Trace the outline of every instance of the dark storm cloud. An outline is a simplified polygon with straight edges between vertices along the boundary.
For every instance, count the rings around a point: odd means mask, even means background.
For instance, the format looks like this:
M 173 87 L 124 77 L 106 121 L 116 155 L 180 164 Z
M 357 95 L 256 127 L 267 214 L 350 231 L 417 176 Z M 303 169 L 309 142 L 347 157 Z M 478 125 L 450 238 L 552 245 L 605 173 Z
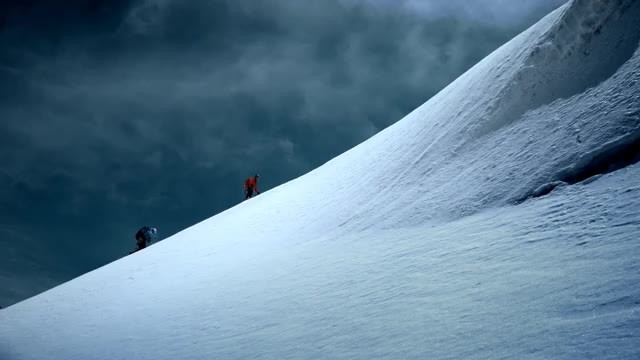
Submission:
M 506 0 L 483 0 L 479 1 L 461 0 L 342 0 L 354 3 L 362 2 L 394 8 L 400 8 L 419 13 L 423 16 L 439 18 L 444 17 L 454 17 L 497 26 L 517 26 L 540 16 L 541 13 L 545 13 L 554 8 L 563 4 L 568 0 L 524 0 L 520 1 Z
M 0 221 L 8 230 L 0 232 L 0 246 L 8 250 L 0 261 L 1 288 L 0 301 L 12 302 L 120 256 L 133 246 L 131 235 L 139 224 L 156 225 L 166 236 L 239 202 L 242 179 L 256 171 L 262 173 L 266 189 L 308 171 L 401 118 L 494 49 L 555 6 L 559 1 L 538 1 L 539 6 L 524 10 L 518 24 L 472 21 L 441 4 L 461 2 L 438 2 L 441 10 L 414 1 L 400 6 L 377 6 L 376 1 L 206 0 L 73 1 L 19 1 L 3 3 L 0 14 Z M 15 290 L 16 279 L 22 279 L 24 289 Z

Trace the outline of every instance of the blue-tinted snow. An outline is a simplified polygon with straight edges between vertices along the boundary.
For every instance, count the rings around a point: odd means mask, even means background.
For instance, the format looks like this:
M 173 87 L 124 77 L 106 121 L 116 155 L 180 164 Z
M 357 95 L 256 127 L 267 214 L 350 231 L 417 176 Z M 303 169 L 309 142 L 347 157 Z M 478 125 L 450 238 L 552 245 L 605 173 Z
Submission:
M 483 359 L 640 359 L 640 165 L 636 164 L 575 184 L 565 184 L 604 154 L 636 150 L 624 146 L 640 139 L 640 0 L 576 0 L 554 12 L 492 54 L 401 121 L 316 170 L 190 228 L 169 239 L 0 312 L 0 359 L 370 359 L 374 358 Z

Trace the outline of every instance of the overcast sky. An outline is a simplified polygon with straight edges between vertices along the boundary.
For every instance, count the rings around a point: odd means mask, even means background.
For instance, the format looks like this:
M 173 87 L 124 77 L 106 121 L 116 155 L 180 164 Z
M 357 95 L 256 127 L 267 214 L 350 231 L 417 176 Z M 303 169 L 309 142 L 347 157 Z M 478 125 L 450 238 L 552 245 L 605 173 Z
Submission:
M 163 238 L 234 205 L 242 199 L 242 180 L 258 171 L 264 191 L 311 170 L 403 117 L 499 46 L 565 1 L 558 0 L 130 0 L 3 1 L 0 6 L 0 242 L 0 305 L 5 306 L 35 294 L 127 254 L 135 246 L 134 233 L 142 225 L 156 226 Z

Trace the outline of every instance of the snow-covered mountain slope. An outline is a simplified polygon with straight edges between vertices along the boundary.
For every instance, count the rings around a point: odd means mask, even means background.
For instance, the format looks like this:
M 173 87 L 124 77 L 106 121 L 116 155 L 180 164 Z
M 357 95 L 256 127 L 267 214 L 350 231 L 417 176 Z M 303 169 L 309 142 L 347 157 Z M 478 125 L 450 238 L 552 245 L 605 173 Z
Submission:
M 585 358 L 640 359 L 640 165 L 635 164 L 640 154 L 640 0 L 575 0 L 557 10 L 486 58 L 433 98 L 394 125 L 314 171 L 192 227 L 152 247 L 80 277 L 47 292 L 0 311 L 0 359 L 281 359 L 320 358 L 337 359 L 405 358 L 454 359 L 468 358 L 567 359 Z

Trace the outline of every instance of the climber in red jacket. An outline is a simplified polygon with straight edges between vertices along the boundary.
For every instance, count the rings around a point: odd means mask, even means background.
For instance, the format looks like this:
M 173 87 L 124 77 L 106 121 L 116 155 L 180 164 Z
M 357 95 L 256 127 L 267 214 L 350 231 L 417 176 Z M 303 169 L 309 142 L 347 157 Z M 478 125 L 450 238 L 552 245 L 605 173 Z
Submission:
M 245 180 L 244 186 L 245 192 L 245 200 L 250 198 L 254 195 L 253 194 L 255 190 L 257 196 L 260 192 L 258 188 L 258 179 L 261 177 L 257 174 Z

